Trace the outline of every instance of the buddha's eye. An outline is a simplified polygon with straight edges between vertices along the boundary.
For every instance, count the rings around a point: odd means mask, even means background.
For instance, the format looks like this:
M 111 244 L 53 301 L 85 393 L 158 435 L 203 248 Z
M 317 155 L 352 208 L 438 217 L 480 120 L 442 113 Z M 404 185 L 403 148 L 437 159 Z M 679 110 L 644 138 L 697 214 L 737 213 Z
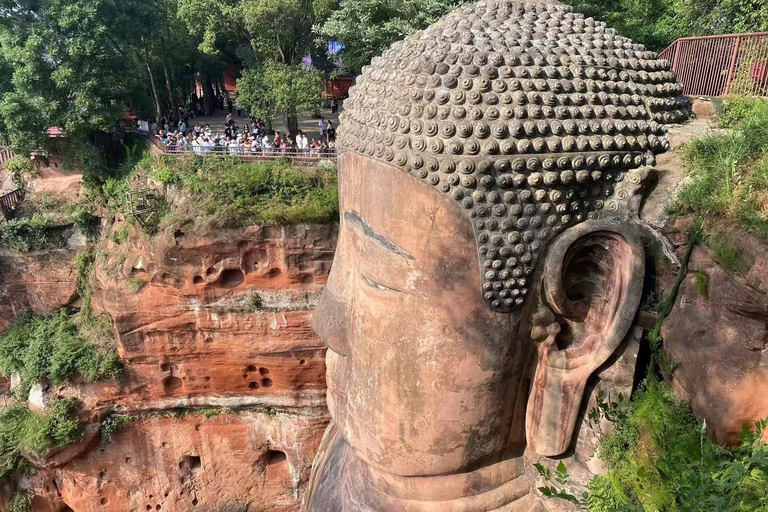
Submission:
M 391 291 L 395 292 L 402 293 L 400 290 L 394 289 L 378 283 L 370 279 L 361 273 L 360 272 L 360 276 L 364 283 L 370 287 L 378 290 L 387 291 Z

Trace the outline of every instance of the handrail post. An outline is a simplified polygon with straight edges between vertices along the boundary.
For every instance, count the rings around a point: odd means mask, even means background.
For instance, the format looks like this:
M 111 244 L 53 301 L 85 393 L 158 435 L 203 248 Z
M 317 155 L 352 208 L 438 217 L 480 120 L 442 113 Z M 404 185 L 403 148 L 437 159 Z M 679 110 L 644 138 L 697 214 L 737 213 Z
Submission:
M 679 50 L 681 44 L 680 40 L 676 40 L 674 44 L 674 50 L 672 68 L 672 72 L 673 70 L 676 74 L 678 73 L 677 66 L 678 64 L 680 51 Z
M 726 82 L 726 88 L 724 94 L 728 95 L 730 90 L 731 84 L 736 63 L 740 44 L 741 36 L 736 36 L 736 41 L 734 47 L 733 53 Z

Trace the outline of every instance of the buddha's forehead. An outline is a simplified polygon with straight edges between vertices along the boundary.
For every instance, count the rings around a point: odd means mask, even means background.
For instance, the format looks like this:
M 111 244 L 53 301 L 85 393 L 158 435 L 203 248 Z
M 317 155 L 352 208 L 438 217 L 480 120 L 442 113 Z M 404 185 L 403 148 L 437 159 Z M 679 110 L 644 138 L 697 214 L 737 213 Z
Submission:
M 490 308 L 508 312 L 522 305 L 539 255 L 549 239 L 576 223 L 599 216 L 627 170 L 654 163 L 654 155 L 669 148 L 664 125 L 687 119 L 690 105 L 667 62 L 599 22 L 586 18 L 557 2 L 520 2 L 506 0 L 480 2 L 458 9 L 424 31 L 394 45 L 365 68 L 346 102 L 340 128 L 339 150 L 356 152 L 392 164 L 451 197 L 473 222 L 482 273 L 482 292 Z

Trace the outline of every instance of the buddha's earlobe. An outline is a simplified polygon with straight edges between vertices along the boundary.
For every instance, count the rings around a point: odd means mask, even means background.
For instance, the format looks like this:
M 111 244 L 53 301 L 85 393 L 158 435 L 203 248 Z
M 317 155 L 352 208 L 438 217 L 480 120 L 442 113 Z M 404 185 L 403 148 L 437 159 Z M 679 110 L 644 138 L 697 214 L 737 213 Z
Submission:
M 528 446 L 541 456 L 557 456 L 566 452 L 570 444 L 587 381 L 594 371 L 609 359 L 622 342 L 632 324 L 640 303 L 644 274 L 644 248 L 632 224 L 608 220 L 595 220 L 570 229 L 552 244 L 545 260 L 537 310 L 533 318 L 531 335 L 538 348 L 538 362 L 528 404 L 526 428 Z

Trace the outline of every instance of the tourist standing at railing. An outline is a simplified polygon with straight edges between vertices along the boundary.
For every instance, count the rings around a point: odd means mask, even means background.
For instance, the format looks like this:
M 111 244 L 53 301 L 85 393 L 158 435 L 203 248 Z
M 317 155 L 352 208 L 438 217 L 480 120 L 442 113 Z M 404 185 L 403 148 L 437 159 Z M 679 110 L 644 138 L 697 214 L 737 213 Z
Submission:
M 329 143 L 335 141 L 336 136 L 336 132 L 332 122 L 330 121 L 329 121 L 325 132 L 326 136 L 325 140 Z
M 187 126 L 187 125 L 183 118 L 179 121 L 178 128 L 179 132 L 183 135 L 181 136 L 186 136 Z
M 299 152 L 303 153 L 307 151 L 308 149 L 308 143 L 307 138 L 303 131 L 299 131 L 297 137 L 297 147 L 299 151 Z

